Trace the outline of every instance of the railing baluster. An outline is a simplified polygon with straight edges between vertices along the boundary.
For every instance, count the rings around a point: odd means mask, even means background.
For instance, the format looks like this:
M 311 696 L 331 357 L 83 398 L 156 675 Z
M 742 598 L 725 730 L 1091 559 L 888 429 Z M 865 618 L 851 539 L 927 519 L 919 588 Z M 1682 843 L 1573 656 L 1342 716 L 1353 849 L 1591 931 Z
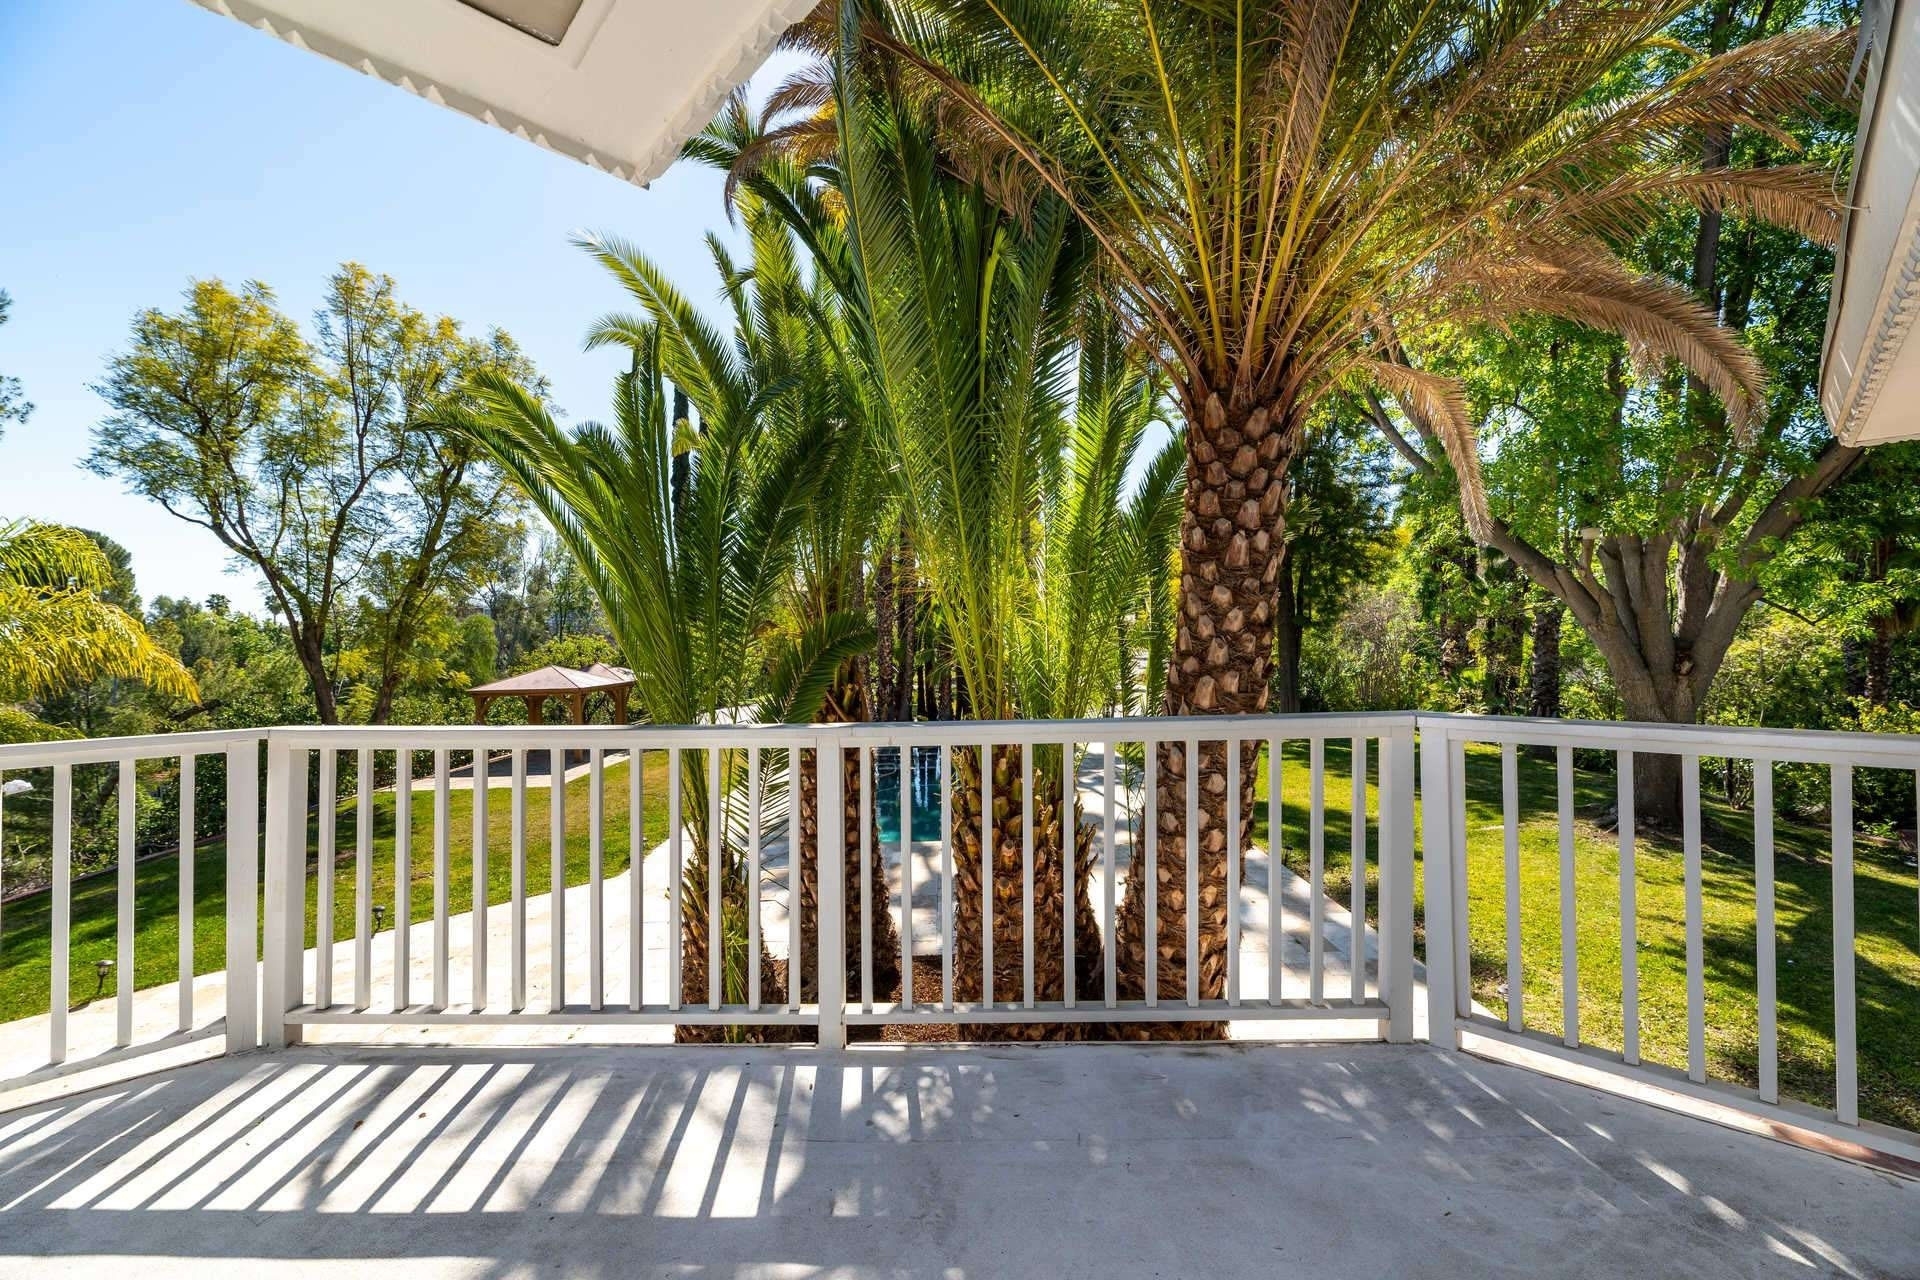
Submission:
M 1111 1010 L 1117 1003 L 1116 896 L 1116 772 L 1118 765 L 1118 741 L 1110 735 L 1104 746 L 1103 795 L 1104 815 L 1103 844 L 1103 901 L 1102 912 L 1105 1006 Z M 1072 906 L 1070 899 L 1064 908 L 1071 914 Z
M 1316 735 L 1310 740 L 1309 777 L 1310 803 L 1309 892 L 1309 1000 L 1316 1005 L 1324 1005 L 1324 902 L 1325 780 L 1324 739 Z
M 1558 818 L 1559 873 L 1563 1022 L 1563 1043 L 1569 1047 L 1579 1046 L 1579 987 L 1572 750 L 1571 746 L 1561 745 L 1556 749 L 1556 798 Z
M 877 776 L 872 745 L 865 745 L 856 752 L 859 775 L 858 818 L 860 826 L 860 874 L 859 879 L 861 939 L 861 1004 L 863 1012 L 871 1012 L 873 1003 L 873 889 L 871 872 L 873 828 L 873 792 Z M 844 758 L 844 752 L 836 750 L 836 757 Z
M 1158 957 L 1158 890 L 1157 886 L 1159 822 L 1159 742 L 1149 739 L 1143 744 L 1144 784 L 1146 795 L 1145 818 L 1145 872 L 1142 878 L 1145 888 L 1142 913 L 1145 937 L 1144 958 L 1144 995 L 1147 1008 L 1157 1007 L 1159 998 Z
M 1268 841 L 1268 1001 L 1270 1005 L 1281 1003 L 1283 995 L 1285 928 L 1283 843 L 1284 827 L 1282 773 L 1283 744 L 1281 739 L 1273 738 L 1267 742 L 1269 772 L 1268 803 L 1269 834 Z
M 52 833 L 53 837 L 51 950 L 50 965 L 50 1064 L 65 1063 L 68 1055 L 67 1026 L 69 987 L 71 912 L 72 765 L 61 763 L 53 767 Z
M 228 1053 L 247 1052 L 259 1045 L 258 957 L 259 823 L 259 739 L 253 738 L 230 744 L 225 753 L 226 806 L 224 959 L 226 967 L 225 1040 Z M 64 1011 L 65 984 L 63 979 L 55 1011 Z M 56 953 L 56 972 L 65 974 L 65 960 Z M 56 806 L 56 850 L 59 846 L 60 814 Z M 56 909 L 56 927 L 63 920 Z M 63 934 L 56 928 L 56 943 Z
M 471 1007 L 476 1013 L 488 1007 L 489 924 L 490 888 L 487 844 L 488 830 L 488 798 L 490 786 L 490 762 L 486 748 L 477 746 L 471 753 L 471 856 L 472 860 L 471 953 Z
M 954 1007 L 954 935 L 955 930 L 952 819 L 953 774 L 951 745 L 944 743 L 939 746 L 938 762 L 941 795 L 940 844 L 941 870 L 941 901 L 940 934 L 942 950 L 942 1006 L 949 1011 Z
M 683 954 L 682 883 L 684 872 L 682 853 L 682 768 L 681 749 L 676 746 L 668 750 L 668 802 L 667 811 L 669 856 L 668 860 L 670 952 L 668 979 L 668 1005 L 674 1012 L 681 1008 Z M 790 907 L 796 920 L 799 914 L 797 840 L 789 861 L 789 893 Z
M 589 1004 L 596 1013 L 604 1007 L 605 983 L 604 810 L 604 756 L 602 748 L 594 747 L 589 752 L 589 920 L 590 944 L 589 967 Z
M 448 749 L 440 748 L 434 751 L 434 787 L 433 947 L 434 951 L 433 1005 L 434 1011 L 445 1011 L 450 1002 L 451 951 L 450 926 L 450 887 L 451 873 L 450 850 L 450 763 Z
M 1186 775 L 1185 904 L 1186 938 L 1185 973 L 1186 1001 L 1189 1007 L 1197 1006 L 1200 998 L 1199 979 L 1199 948 L 1198 925 L 1199 871 L 1202 833 L 1199 804 L 1198 777 L 1201 770 L 1201 743 L 1196 739 L 1189 739 L 1186 745 Z
M 1773 762 L 1767 758 L 1753 760 L 1753 786 L 1758 1034 L 1759 1096 L 1763 1102 L 1778 1103 L 1778 1077 L 1776 931 Z
M 133 994 L 135 986 L 134 943 L 136 884 L 135 803 L 137 786 L 135 762 L 130 757 L 120 760 L 117 790 L 118 812 L 116 965 L 116 1047 L 130 1046 L 133 1038 Z
M 1426 962 L 1429 1043 L 1449 1051 L 1459 1047 L 1456 1019 L 1471 1012 L 1469 1002 L 1461 997 L 1469 989 L 1457 985 L 1453 951 L 1456 945 L 1455 920 L 1464 910 L 1464 903 L 1456 894 L 1452 868 L 1465 854 L 1455 841 L 1456 819 L 1461 793 L 1457 785 L 1456 752 L 1443 727 L 1422 727 L 1419 732 L 1419 757 L 1422 830 L 1421 851 L 1424 886 Z
M 197 854 L 195 835 L 196 756 L 185 752 L 180 758 L 178 902 L 179 931 L 178 938 L 178 1030 L 183 1033 L 192 1030 L 194 1021 L 195 934 L 195 882 Z
M 510 957 L 511 1007 L 514 1012 L 524 1011 L 527 1001 L 527 938 L 528 928 L 527 905 L 527 877 L 526 750 L 514 747 L 511 754 L 510 831 Z
M 549 751 L 549 892 L 550 958 L 549 1012 L 557 1013 L 566 1006 L 566 865 L 565 840 L 566 750 L 557 746 Z
M 1224 894 L 1227 913 L 1227 968 L 1226 993 L 1229 1005 L 1238 1006 L 1240 1002 L 1240 906 L 1239 899 L 1241 882 L 1240 795 L 1241 785 L 1240 740 L 1229 737 L 1224 744 L 1227 770 L 1226 857 Z M 1113 1004 L 1109 985 L 1109 1008 Z
M 373 752 L 362 747 L 356 755 L 355 933 L 355 1010 L 364 1012 L 372 1005 L 372 901 L 373 813 L 372 796 Z
M 816 853 L 818 869 L 818 978 L 817 1043 L 823 1050 L 841 1050 L 846 1044 L 845 1002 L 848 937 L 845 926 L 847 898 L 845 822 L 846 818 L 843 756 L 838 735 L 830 731 L 816 739 L 819 820 Z
M 1389 1011 L 1380 1028 L 1391 1043 L 1410 1043 L 1413 1038 L 1413 954 L 1415 742 L 1411 725 L 1382 733 L 1379 740 L 1377 810 L 1379 892 L 1378 896 L 1379 948 L 1376 983 L 1379 998 L 1385 1002 Z
M 637 742 L 628 748 L 629 790 L 629 933 L 628 946 L 629 1010 L 637 1012 L 644 1007 L 644 863 L 646 855 L 644 816 L 644 752 Z M 758 964 L 754 968 L 754 977 L 758 978 Z
M 761 1005 L 761 851 L 762 835 L 760 749 L 757 745 L 750 745 L 747 752 L 748 822 L 747 860 L 748 972 L 748 1009 L 758 1011 Z
M 412 807 L 412 759 L 410 750 L 402 748 L 394 752 L 396 770 L 395 797 L 396 863 L 394 884 L 393 955 L 393 1003 L 395 1011 L 403 1011 L 410 1006 L 411 845 Z
M 908 1011 L 914 1008 L 912 923 L 913 869 L 912 745 L 903 743 L 899 748 L 899 801 L 901 890 L 899 931 L 901 943 L 901 1007 Z
M 707 749 L 708 834 L 707 851 L 708 895 L 707 906 L 707 1002 L 709 1010 L 717 1010 L 722 1002 L 722 981 L 724 966 L 724 907 L 722 895 L 722 871 L 724 859 L 724 828 L 722 751 L 717 745 Z
M 1854 889 L 1854 853 L 1852 765 L 1835 764 L 1831 771 L 1833 948 L 1836 1103 L 1836 1116 L 1842 1124 L 1854 1125 L 1859 1123 L 1857 1074 Z
M 1355 736 L 1350 742 L 1350 875 L 1349 998 L 1352 1003 L 1362 1003 L 1366 997 L 1367 803 L 1367 780 L 1369 740 L 1363 736 Z
M 1072 909 L 1076 899 L 1075 879 L 1079 824 L 1076 744 L 1069 742 L 1062 745 L 1062 790 L 1059 823 L 1062 847 L 1063 1004 L 1067 1008 L 1074 1008 L 1077 998 L 1077 913 Z
M 333 983 L 336 846 L 337 786 L 337 752 L 323 748 L 319 753 L 319 767 L 317 811 L 316 933 L 315 984 L 315 1007 L 323 1010 L 333 1005 Z
M 982 965 L 982 1004 L 990 1009 L 994 1000 L 994 945 L 993 886 L 994 857 L 993 834 L 993 746 L 989 743 L 980 745 L 978 755 L 981 790 Z
M 1683 862 L 1685 917 L 1684 923 L 1686 976 L 1688 1074 L 1697 1084 L 1705 1080 L 1705 1003 L 1699 773 L 1698 755 L 1689 753 L 1682 756 Z
M 1022 760 L 1022 805 L 1023 977 L 1022 1000 L 1029 1009 L 1034 1005 L 1036 994 L 1035 965 L 1036 930 L 1034 921 L 1035 903 L 1034 870 L 1034 762 L 1035 744 L 1024 742 L 1021 746 Z M 1071 968 L 1071 941 L 1068 941 L 1067 965 Z M 1066 797 L 1063 790 L 1063 816 Z M 1071 752 L 1070 746 L 1063 751 Z
M 1472 989 L 1470 962 L 1467 819 L 1467 780 L 1465 739 L 1455 738 L 1448 745 L 1451 766 L 1452 790 L 1448 797 L 1448 806 L 1452 827 L 1452 847 L 1454 854 L 1451 860 L 1453 923 L 1454 988 L 1458 1005 L 1458 1016 L 1467 1017 L 1471 1013 Z
M 1509 740 L 1501 745 L 1502 783 L 1502 814 L 1504 845 L 1504 881 L 1505 915 L 1504 930 L 1506 957 L 1507 1009 L 1506 1022 L 1509 1029 L 1518 1032 L 1524 1027 L 1521 925 L 1520 873 L 1518 837 L 1518 813 L 1517 754 L 1515 744 Z
M 798 746 L 787 749 L 789 828 L 786 877 L 788 941 L 788 1007 L 791 1012 L 800 1009 L 805 958 L 802 943 L 800 890 L 800 867 L 802 856 L 802 828 L 800 808 L 802 767 L 801 750 Z
M 1621 946 L 1621 967 L 1623 1018 L 1623 1059 L 1627 1065 L 1639 1065 L 1638 963 L 1634 818 L 1634 753 L 1628 749 L 1617 752 L 1617 819 Z

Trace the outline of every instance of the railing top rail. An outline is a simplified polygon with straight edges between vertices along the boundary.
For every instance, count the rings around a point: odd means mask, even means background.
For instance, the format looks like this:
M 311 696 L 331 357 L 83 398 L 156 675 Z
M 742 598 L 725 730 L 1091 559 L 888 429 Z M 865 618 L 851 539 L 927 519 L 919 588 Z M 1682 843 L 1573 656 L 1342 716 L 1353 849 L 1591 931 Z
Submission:
M 246 730 L 210 730 L 175 733 L 17 743 L 0 745 L 0 770 L 9 771 L 43 768 L 59 764 L 112 763 L 131 758 L 150 759 L 223 751 L 233 746 L 259 742 L 269 735 L 268 729 Z
M 1176 717 L 1127 716 L 1070 720 L 942 721 L 800 725 L 716 724 L 712 725 L 342 726 L 287 726 L 268 731 L 272 740 L 283 745 L 386 750 L 442 746 L 460 750 L 481 743 L 497 748 L 549 749 L 587 745 L 618 749 L 638 740 L 648 748 L 758 745 L 763 747 L 812 746 L 827 735 L 853 746 L 1084 742 L 1282 737 L 1369 734 L 1413 728 L 1414 712 Z
M 817 746 L 827 735 L 849 746 L 912 746 L 1204 740 L 1373 736 L 1419 729 L 1459 741 L 1548 745 L 1812 763 L 1848 763 L 1869 767 L 1920 768 L 1920 735 L 1505 717 L 1425 712 L 1369 712 L 1170 717 L 1132 716 L 1043 721 L 941 721 L 812 725 L 594 725 L 286 726 L 252 730 L 222 730 L 0 745 L 0 771 L 207 753 L 266 739 L 282 745 L 315 749 L 491 749 L 624 748 L 638 743 L 649 749 L 756 746 L 774 748 Z
M 1469 714 L 1421 712 L 1416 716 L 1422 730 L 1440 730 L 1447 738 L 1469 742 L 1555 745 L 1794 762 L 1841 763 L 1900 768 L 1920 768 L 1920 736 L 1821 730 L 1791 730 L 1696 724 L 1692 725 L 1481 716 Z

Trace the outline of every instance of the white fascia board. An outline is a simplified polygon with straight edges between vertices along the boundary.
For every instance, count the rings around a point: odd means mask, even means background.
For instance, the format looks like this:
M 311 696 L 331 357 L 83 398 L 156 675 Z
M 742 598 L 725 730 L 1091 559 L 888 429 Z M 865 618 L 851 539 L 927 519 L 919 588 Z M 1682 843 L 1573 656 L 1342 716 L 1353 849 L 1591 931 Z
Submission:
M 726 96 L 761 65 L 786 27 L 806 14 L 816 0 L 584 0 L 556 46 L 458 0 L 192 0 L 199 5 L 636 184 L 648 183 L 672 163 L 685 139 L 708 124 Z
M 1920 343 L 1908 340 L 1920 302 L 1920 4 L 1907 0 L 1868 0 L 1862 26 L 1870 47 L 1853 176 L 1836 264 L 1821 373 L 1820 400 L 1828 423 L 1842 443 L 1862 446 L 1920 437 Z

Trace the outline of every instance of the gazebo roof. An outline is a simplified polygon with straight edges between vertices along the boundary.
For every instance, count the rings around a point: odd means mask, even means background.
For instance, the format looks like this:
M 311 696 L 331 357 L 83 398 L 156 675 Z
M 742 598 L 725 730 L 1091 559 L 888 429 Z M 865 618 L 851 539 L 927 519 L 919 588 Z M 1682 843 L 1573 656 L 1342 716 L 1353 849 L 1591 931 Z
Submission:
M 629 687 L 635 682 L 631 670 L 602 663 L 596 663 L 584 670 L 552 665 L 483 685 L 473 686 L 467 692 L 476 695 L 569 695 L 573 693 Z

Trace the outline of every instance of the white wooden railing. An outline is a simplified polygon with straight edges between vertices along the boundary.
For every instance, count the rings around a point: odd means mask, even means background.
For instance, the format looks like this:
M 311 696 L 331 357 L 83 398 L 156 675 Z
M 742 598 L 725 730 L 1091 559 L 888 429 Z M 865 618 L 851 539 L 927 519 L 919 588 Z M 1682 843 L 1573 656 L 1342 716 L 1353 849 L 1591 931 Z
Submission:
M 851 1029 L 903 1023 L 975 1024 L 1344 1021 L 1394 1043 L 1415 1039 L 1417 980 L 1424 978 L 1425 1037 L 1441 1047 L 1494 1039 L 1845 1131 L 1860 1132 L 1854 938 L 1852 775 L 1861 766 L 1920 772 L 1919 738 L 1390 713 L 1370 715 L 755 727 L 298 728 L 0 747 L 0 776 L 51 776 L 54 830 L 48 1063 L 28 1076 L 71 1069 L 67 1032 L 73 767 L 106 763 L 121 768 L 116 1037 L 100 1061 L 152 1047 L 135 1043 L 132 782 L 136 760 L 180 760 L 182 849 L 192 849 L 194 760 L 225 755 L 228 981 L 218 1026 L 194 1020 L 192 857 L 181 858 L 179 1022 L 153 1043 L 221 1033 L 225 1051 L 286 1045 L 314 1026 L 591 1024 L 772 1026 L 837 1048 Z M 1820 1110 L 1780 1094 L 1774 905 L 1773 763 L 1808 762 L 1831 769 L 1834 1106 Z M 1703 756 L 1753 762 L 1758 1087 L 1709 1079 L 1702 911 L 1699 761 Z M 1181 813 L 1158 813 L 1160 752 L 1221 749 L 1237 775 L 1241 743 L 1264 747 L 1273 840 L 1231 841 L 1224 989 L 1200 989 L 1201 886 L 1187 861 L 1182 937 L 1159 937 L 1160 832 L 1195 830 L 1201 801 L 1190 772 Z M 1686 904 L 1687 1071 L 1663 1072 L 1641 1061 L 1633 786 L 1634 758 L 1651 752 L 1681 757 Z M 790 851 L 801 844 L 801 769 L 858 753 L 860 856 L 851 882 L 838 843 L 848 801 L 840 768 L 818 768 L 817 1000 L 765 992 L 758 963 L 731 993 L 713 964 L 702 990 L 685 990 L 681 922 L 690 909 L 723 916 L 722 854 L 739 862 L 746 885 L 746 954 L 802 952 Z M 1622 1043 L 1601 1049 L 1582 1036 L 1574 902 L 1573 751 L 1611 752 L 1617 771 Z M 953 812 L 957 755 L 994 752 L 1018 763 L 1023 800 L 1019 979 L 995 961 L 991 895 L 961 911 Z M 1058 800 L 1095 839 L 1097 939 L 1077 938 L 1073 910 L 1062 913 L 1064 989 L 1054 998 L 1038 990 L 1033 846 L 1036 754 L 1065 751 L 1076 763 Z M 1506 1009 L 1499 1018 L 1472 999 L 1465 779 L 1471 744 L 1476 767 L 1501 768 Z M 1519 750 L 1548 750 L 1555 768 L 1561 893 L 1551 905 L 1521 896 Z M 1561 1035 L 1527 1029 L 1522 924 L 1543 909 L 1560 916 Z M 1144 858 L 1145 975 L 1130 998 L 1116 959 L 1124 859 Z M 1348 754 L 1348 892 L 1336 902 L 1326 881 L 1330 743 Z M 563 778 L 569 752 L 585 757 L 585 814 L 550 804 L 546 833 L 528 829 L 529 760 Z M 395 776 L 392 899 L 375 902 L 375 774 Z M 457 841 L 450 802 L 456 768 L 506 758 L 504 796 L 474 787 L 470 831 Z M 625 754 L 626 883 L 610 893 L 607 772 Z M 899 937 L 900 992 L 874 990 L 875 939 L 888 919 Z M 704 791 L 710 877 L 704 886 L 684 881 L 698 823 L 688 791 Z M 1423 802 L 1424 968 L 1415 963 L 1415 800 Z M 1281 818 L 1304 833 L 1297 893 L 1269 850 L 1283 840 Z M 354 857 L 350 927 L 339 937 L 335 889 L 341 845 Z M 568 883 L 568 825 L 583 815 L 588 855 L 585 883 Z M 1089 990 L 1074 981 L 1080 947 L 1103 946 L 1105 965 Z M 470 860 L 471 902 L 452 902 L 454 845 Z M 1160 955 L 1184 956 L 1184 990 L 1159 981 Z M 553 894 L 530 896 L 527 875 L 543 853 Z M 508 805 L 506 848 L 489 839 L 490 805 Z M 659 850 L 647 847 L 645 813 L 668 813 Z M 426 848 L 414 848 L 415 804 L 431 805 Z M 494 904 L 487 885 L 504 857 L 511 891 Z M 1240 829 L 1240 787 L 1229 783 L 1225 829 Z M 994 805 L 987 795 L 979 848 L 994 846 Z M 914 812 L 936 806 L 939 823 L 916 838 Z M 939 974 L 937 996 L 916 998 L 914 976 Z M 1307 773 L 1305 806 L 1287 802 L 1297 768 Z M 338 801 L 354 799 L 352 833 L 337 830 Z M 344 760 L 358 777 L 352 798 L 337 794 Z M 881 839 L 886 884 L 873 877 L 872 840 Z M 979 923 L 978 945 L 958 934 L 963 913 Z M 415 925 L 414 893 L 430 894 L 430 913 Z M 977 955 L 979 973 L 956 970 L 960 950 Z M 848 991 L 849 937 L 862 974 Z M 874 820 L 881 807 L 895 815 L 891 835 Z M 1062 897 L 1076 901 L 1070 857 Z M 531 919 L 544 900 L 545 938 Z M 308 894 L 316 911 L 308 950 Z

